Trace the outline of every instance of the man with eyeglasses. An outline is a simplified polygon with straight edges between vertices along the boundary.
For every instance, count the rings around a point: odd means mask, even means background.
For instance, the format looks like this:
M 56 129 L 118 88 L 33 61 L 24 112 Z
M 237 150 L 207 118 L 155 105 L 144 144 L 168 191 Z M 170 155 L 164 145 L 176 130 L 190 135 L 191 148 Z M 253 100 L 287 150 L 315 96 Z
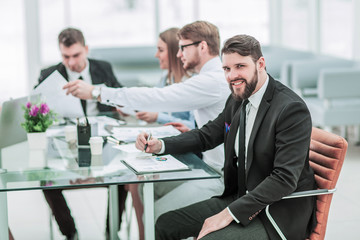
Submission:
M 214 119 L 222 110 L 225 105 L 226 100 L 230 92 L 225 80 L 219 55 L 220 43 L 220 39 L 218 29 L 215 25 L 205 21 L 197 21 L 186 25 L 178 31 L 179 43 L 179 49 L 177 56 L 182 60 L 184 68 L 195 73 L 193 76 L 184 82 L 170 85 L 163 88 L 148 88 L 142 87 L 124 88 L 118 89 L 103 87 L 99 90 L 98 101 L 105 104 L 109 104 L 125 106 L 138 110 L 145 111 L 157 111 L 176 112 L 193 110 L 197 126 L 201 127 L 210 120 Z M 203 180 L 188 182 L 181 182 L 155 183 L 155 219 L 162 214 L 162 213 L 194 203 L 222 193 L 224 187 L 222 179 Z M 71 94 L 82 99 L 89 99 L 93 97 L 92 92 L 97 88 L 82 81 L 76 81 L 67 84 L 63 87 Z M 224 161 L 223 150 L 223 145 L 203 153 L 203 160 L 209 165 L 222 174 L 222 169 Z

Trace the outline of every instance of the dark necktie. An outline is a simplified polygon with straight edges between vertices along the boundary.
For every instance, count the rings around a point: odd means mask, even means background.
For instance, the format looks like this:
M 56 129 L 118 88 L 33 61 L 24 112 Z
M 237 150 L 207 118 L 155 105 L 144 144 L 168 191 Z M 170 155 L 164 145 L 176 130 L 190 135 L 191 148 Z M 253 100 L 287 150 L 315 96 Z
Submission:
M 86 100 L 82 100 L 81 98 L 81 103 L 83 111 L 85 116 L 87 116 L 87 115 L 86 106 L 87 108 Z M 83 80 L 82 76 L 81 76 L 77 79 Z
M 246 105 L 250 102 L 246 99 L 247 100 L 244 100 L 241 107 L 240 120 L 239 127 L 240 131 L 239 136 L 239 142 L 238 163 L 238 191 L 239 197 L 245 195 L 246 191 L 245 176 L 245 144 L 246 116 Z

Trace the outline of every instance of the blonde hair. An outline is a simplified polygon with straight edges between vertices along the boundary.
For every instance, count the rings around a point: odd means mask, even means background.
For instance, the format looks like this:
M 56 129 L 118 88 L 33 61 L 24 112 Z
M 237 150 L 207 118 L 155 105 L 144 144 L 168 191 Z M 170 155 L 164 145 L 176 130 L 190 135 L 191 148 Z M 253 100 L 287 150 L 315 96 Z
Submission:
M 179 28 L 171 28 L 161 32 L 159 36 L 161 40 L 165 42 L 167 46 L 168 52 L 169 67 L 168 72 L 168 84 L 171 83 L 171 76 L 173 75 L 182 77 L 186 75 L 187 76 L 186 70 L 183 67 L 183 65 L 180 59 L 176 57 L 178 50 L 178 42 L 177 33 L 179 30 Z

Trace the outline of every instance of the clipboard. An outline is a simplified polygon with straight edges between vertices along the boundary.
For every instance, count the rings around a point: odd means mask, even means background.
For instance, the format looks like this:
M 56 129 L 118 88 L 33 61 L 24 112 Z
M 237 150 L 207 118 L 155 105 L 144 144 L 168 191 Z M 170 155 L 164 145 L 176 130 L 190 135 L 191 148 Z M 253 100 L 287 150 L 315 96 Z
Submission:
M 171 155 L 145 155 L 139 156 L 130 157 L 124 160 L 121 160 L 129 169 L 135 172 L 135 174 L 156 173 L 163 172 L 180 171 L 191 170 L 188 166 L 177 159 Z

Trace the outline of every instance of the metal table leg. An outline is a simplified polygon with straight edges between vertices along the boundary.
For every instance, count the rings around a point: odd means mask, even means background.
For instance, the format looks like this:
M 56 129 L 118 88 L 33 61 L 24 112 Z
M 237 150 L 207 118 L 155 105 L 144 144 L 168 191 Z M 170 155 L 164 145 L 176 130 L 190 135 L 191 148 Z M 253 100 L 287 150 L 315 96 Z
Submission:
M 152 182 L 147 182 L 149 183 L 144 183 L 143 191 L 144 199 L 144 218 L 145 238 L 147 240 L 154 240 L 155 238 L 154 223 L 154 183 Z
M 8 218 L 7 199 L 7 192 L 0 192 L 0 231 L 0 239 L 9 239 L 8 228 Z
M 119 207 L 118 190 L 118 186 L 116 185 L 110 185 L 109 188 L 109 230 L 110 238 L 111 240 L 115 240 L 118 239 L 117 235 L 119 227 L 119 217 L 118 215 L 119 211 Z

